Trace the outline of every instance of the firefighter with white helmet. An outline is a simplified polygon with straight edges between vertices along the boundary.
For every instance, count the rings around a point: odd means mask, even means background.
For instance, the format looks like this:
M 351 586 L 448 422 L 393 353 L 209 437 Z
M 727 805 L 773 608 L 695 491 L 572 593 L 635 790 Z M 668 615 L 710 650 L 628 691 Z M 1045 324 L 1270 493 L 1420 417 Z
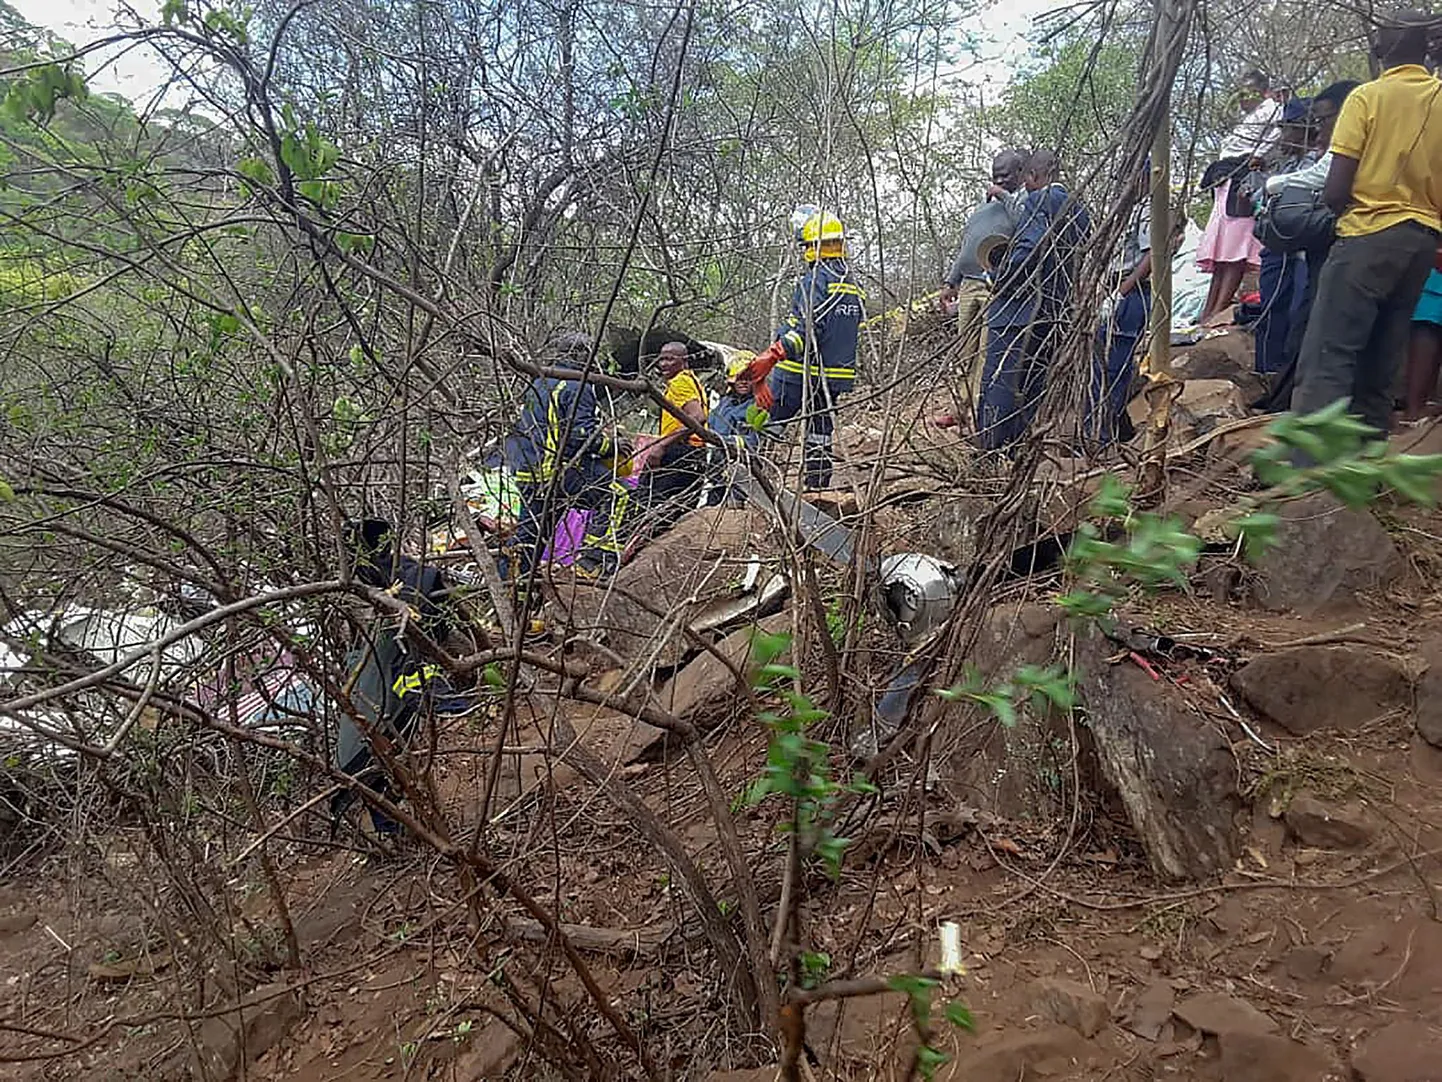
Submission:
M 751 374 L 759 384 L 770 373 L 771 419 L 781 423 L 802 415 L 805 429 L 803 458 L 806 489 L 824 489 L 831 485 L 832 461 L 831 447 L 836 400 L 853 386 L 860 327 L 865 295 L 853 277 L 847 257 L 845 227 L 837 215 L 809 205 L 794 210 L 791 222 L 796 242 L 809 265 L 796 284 L 791 307 L 772 345 L 752 362 Z

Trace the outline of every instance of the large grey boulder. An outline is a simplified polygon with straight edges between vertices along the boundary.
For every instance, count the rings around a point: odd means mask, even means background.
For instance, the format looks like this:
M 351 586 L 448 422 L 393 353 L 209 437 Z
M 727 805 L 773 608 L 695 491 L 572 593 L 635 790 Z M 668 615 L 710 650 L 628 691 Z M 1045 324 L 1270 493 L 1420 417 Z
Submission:
M 1294 735 L 1302 736 L 1321 729 L 1353 731 L 1387 713 L 1410 706 L 1412 695 L 1410 676 L 1399 658 L 1361 645 L 1307 645 L 1256 656 L 1231 675 L 1231 685 L 1251 707 Z
M 1082 693 L 1090 733 L 1102 775 L 1118 795 L 1156 874 L 1171 880 L 1209 879 L 1230 868 L 1240 847 L 1235 818 L 1243 803 L 1237 788 L 1236 764 L 1228 740 L 1214 725 L 1192 710 L 1180 692 L 1168 683 L 1158 682 L 1133 663 L 1109 664 L 1110 644 L 1095 631 L 1077 647 Z
M 1358 593 L 1379 590 L 1402 576 L 1406 564 L 1395 544 L 1373 515 L 1365 511 L 1348 509 L 1330 495 L 1318 493 L 1283 505 L 1276 511 L 1281 519 L 1274 546 L 1259 560 L 1252 594 L 1258 603 L 1272 611 L 1291 611 L 1302 615 L 1355 606 Z

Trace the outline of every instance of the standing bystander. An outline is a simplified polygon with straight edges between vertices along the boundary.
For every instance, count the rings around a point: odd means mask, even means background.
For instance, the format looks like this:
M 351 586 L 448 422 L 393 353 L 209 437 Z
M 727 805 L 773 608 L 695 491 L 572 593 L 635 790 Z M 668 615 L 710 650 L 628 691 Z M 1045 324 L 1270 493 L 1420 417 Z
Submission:
M 1433 264 L 1442 223 L 1442 82 L 1426 70 L 1429 15 L 1403 10 L 1380 27 L 1375 49 L 1384 74 L 1354 91 L 1344 103 L 1333 134 L 1331 163 L 1322 197 L 1338 213 L 1337 240 L 1325 264 L 1302 347 L 1293 408 L 1302 414 L 1318 410 L 1340 399 L 1349 400 L 1353 414 L 1384 433 L 1391 423 L 1392 385 L 1407 346 L 1413 312 Z
M 1198 322 L 1205 324 L 1224 322 L 1247 268 L 1260 266 L 1260 244 L 1252 234 L 1252 220 L 1241 208 L 1236 187 L 1253 164 L 1265 158 L 1277 141 L 1282 108 L 1281 95 L 1272 93 L 1267 75 L 1253 70 L 1244 76 L 1236 95 L 1243 117 L 1221 146 L 1218 158 L 1203 175 L 1202 187 L 1213 192 L 1213 207 L 1196 257 L 1200 269 L 1211 276 L 1209 294 Z
M 986 309 L 991 296 L 990 265 L 984 261 L 986 253 L 979 250 L 986 238 L 980 234 L 992 234 L 997 218 L 1007 222 L 1014 219 L 1013 197 L 1021 188 L 1028 155 L 1020 150 L 1010 149 L 998 153 L 992 162 L 992 183 L 983 202 L 976 207 L 968 219 L 959 248 L 943 283 L 940 300 L 944 308 L 954 302 L 961 349 L 961 371 L 974 403 L 984 361 Z

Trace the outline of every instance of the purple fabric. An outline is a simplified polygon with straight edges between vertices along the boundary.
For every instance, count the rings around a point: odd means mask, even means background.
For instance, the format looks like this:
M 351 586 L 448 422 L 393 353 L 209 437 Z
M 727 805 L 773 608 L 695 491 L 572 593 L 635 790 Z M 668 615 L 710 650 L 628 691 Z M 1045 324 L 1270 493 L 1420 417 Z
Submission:
M 563 516 L 543 558 L 563 566 L 570 566 L 579 554 L 584 541 L 586 527 L 592 515 L 591 511 L 572 509 Z
M 542 559 L 564 566 L 570 566 L 580 554 L 583 547 L 587 528 L 594 513 L 588 510 L 570 509 L 561 519 Z M 634 474 L 621 480 L 623 484 L 632 489 L 636 488 L 639 478 Z

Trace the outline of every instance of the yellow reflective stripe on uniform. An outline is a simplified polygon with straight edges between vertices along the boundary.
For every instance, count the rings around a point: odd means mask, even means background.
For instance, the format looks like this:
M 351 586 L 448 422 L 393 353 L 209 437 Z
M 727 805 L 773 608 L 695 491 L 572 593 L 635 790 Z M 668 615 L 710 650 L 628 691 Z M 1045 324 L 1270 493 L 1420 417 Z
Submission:
M 551 392 L 547 406 L 546 448 L 540 471 L 540 480 L 549 479 L 561 457 L 561 421 L 559 409 L 560 392 L 564 385 L 564 381 L 558 381 Z
M 804 366 L 798 361 L 788 360 L 779 361 L 776 367 L 783 371 L 794 374 L 808 374 L 812 376 L 819 376 L 824 374 L 827 378 L 854 378 L 855 371 L 853 367 L 824 367 L 813 364 Z
M 432 679 L 438 674 L 439 670 L 436 665 L 427 663 L 418 673 L 404 674 L 396 678 L 392 685 L 392 689 L 398 698 L 402 698 L 407 694 L 414 691 L 419 691 L 426 682 Z
M 837 281 L 830 283 L 827 288 L 829 294 L 847 294 L 859 296 L 864 296 L 862 289 L 854 283 Z

